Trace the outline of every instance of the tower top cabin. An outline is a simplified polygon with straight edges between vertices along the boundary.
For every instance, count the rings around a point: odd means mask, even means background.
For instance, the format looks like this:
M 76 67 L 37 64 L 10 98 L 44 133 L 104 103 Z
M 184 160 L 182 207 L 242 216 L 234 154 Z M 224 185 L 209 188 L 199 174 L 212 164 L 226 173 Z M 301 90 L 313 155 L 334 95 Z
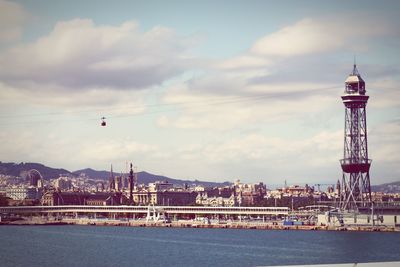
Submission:
M 365 95 L 366 92 L 365 87 L 365 82 L 362 78 L 357 69 L 356 64 L 354 64 L 352 73 L 350 73 L 345 82 L 345 94 L 348 94 Z

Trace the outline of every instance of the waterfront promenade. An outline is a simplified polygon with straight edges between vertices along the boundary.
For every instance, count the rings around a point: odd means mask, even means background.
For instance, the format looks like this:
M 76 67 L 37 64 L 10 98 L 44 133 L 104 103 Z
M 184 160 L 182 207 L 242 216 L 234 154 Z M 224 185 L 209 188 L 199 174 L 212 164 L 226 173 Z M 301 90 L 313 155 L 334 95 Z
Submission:
M 7 207 L 8 212 L 7 216 L 12 216 L 2 220 L 0 224 L 5 225 L 77 225 L 110 226 L 145 227 L 198 228 L 216 228 L 273 230 L 302 230 L 337 231 L 365 231 L 400 232 L 400 228 L 396 227 L 359 225 L 355 226 L 334 226 L 316 225 L 315 222 L 309 221 L 301 222 L 301 224 L 285 225 L 282 221 L 290 214 L 285 212 L 285 216 L 260 217 L 259 215 L 254 216 L 242 215 L 236 217 L 232 216 L 226 216 L 222 207 L 212 209 L 209 206 L 208 213 L 209 217 L 205 216 L 198 217 L 193 215 L 198 212 L 206 212 L 200 207 L 188 207 L 181 211 L 177 206 L 175 211 L 182 212 L 184 216 L 173 216 L 155 212 L 156 207 L 129 207 L 132 211 L 136 211 L 137 217 L 120 213 L 119 207 L 110 208 L 114 211 L 107 217 L 103 216 L 108 213 L 101 213 L 98 208 L 88 207 L 91 212 L 83 212 L 84 207 L 37 207 L 37 209 L 30 207 Z M 220 214 L 211 213 L 211 210 L 218 210 Z M 4 208 L 0 208 L 2 215 L 6 214 Z M 268 213 L 267 209 L 261 208 L 263 212 Z M 192 219 L 186 217 L 191 214 Z M 188 213 L 190 208 L 193 213 Z M 235 212 L 228 208 L 231 213 Z M 141 213 L 137 212 L 141 209 Z M 254 214 L 257 212 L 253 210 Z
M 285 207 L 209 207 L 187 206 L 86 206 L 73 205 L 69 206 L 26 206 L 0 207 L 0 214 L 26 215 L 59 216 L 71 218 L 77 218 L 80 216 L 87 216 L 95 218 L 102 216 L 114 219 L 119 218 L 130 219 L 141 218 L 145 217 L 148 219 L 157 220 L 161 218 L 189 218 L 203 217 L 222 218 L 238 218 L 239 220 L 244 217 L 255 217 L 260 218 L 265 221 L 267 219 L 284 217 L 289 215 L 289 208 Z
M 117 226 L 148 227 L 202 228 L 258 229 L 263 230 L 322 230 L 345 231 L 383 231 L 400 232 L 400 227 L 362 225 L 342 226 L 329 226 L 317 224 L 315 219 L 317 215 L 315 211 L 291 211 L 286 207 L 210 207 L 188 206 L 19 206 L 9 207 L 0 207 L 0 224 L 23 225 L 54 225 L 61 224 L 84 225 Z M 297 218 L 301 220 L 289 225 L 283 222 L 289 218 Z
M 24 217 L 23 219 L 10 222 L 2 222 L 1 225 L 80 225 L 103 226 L 109 226 L 144 227 L 175 228 L 190 228 L 233 229 L 247 229 L 270 230 L 294 230 L 317 231 L 346 231 L 385 232 L 400 232 L 399 228 L 383 226 L 363 226 L 341 227 L 322 226 L 310 225 L 290 225 L 292 226 L 283 225 L 281 221 L 268 221 L 264 222 L 256 221 L 217 221 L 207 222 L 196 220 L 180 220 L 168 222 L 162 221 L 148 221 L 144 219 L 128 220 L 106 219 L 80 218 L 54 218 L 32 217 Z

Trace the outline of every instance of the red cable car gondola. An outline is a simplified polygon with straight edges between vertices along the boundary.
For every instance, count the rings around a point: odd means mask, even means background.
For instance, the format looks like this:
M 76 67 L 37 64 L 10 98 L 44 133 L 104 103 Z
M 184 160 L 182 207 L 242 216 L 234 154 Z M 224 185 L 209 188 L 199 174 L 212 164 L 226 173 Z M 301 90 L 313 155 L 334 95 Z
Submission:
M 103 117 L 101 119 L 101 126 L 106 126 L 106 122 L 105 119 L 107 118 Z

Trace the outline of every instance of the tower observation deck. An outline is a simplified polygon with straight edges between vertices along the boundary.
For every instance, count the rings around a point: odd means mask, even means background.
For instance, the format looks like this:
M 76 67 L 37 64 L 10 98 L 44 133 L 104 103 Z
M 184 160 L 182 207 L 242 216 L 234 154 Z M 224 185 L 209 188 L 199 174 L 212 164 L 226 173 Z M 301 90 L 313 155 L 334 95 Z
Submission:
M 356 210 L 360 207 L 368 206 L 371 202 L 371 192 L 369 171 L 372 160 L 368 158 L 367 129 L 366 118 L 366 105 L 369 98 L 366 94 L 365 86 L 365 82 L 361 77 L 357 69 L 356 64 L 354 64 L 353 71 L 348 77 L 345 82 L 345 89 L 344 93 L 341 97 L 345 107 L 344 151 L 343 157 L 340 161 L 343 173 L 340 197 L 340 208 L 344 210 Z

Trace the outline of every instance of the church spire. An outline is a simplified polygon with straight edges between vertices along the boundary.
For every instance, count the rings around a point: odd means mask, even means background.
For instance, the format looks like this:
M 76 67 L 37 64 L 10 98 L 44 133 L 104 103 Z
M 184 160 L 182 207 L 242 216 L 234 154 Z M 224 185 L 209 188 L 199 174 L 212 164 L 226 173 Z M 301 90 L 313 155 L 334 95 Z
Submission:
M 110 176 L 109 181 L 109 185 L 110 191 L 115 190 L 115 181 L 114 177 L 112 163 L 111 165 Z

